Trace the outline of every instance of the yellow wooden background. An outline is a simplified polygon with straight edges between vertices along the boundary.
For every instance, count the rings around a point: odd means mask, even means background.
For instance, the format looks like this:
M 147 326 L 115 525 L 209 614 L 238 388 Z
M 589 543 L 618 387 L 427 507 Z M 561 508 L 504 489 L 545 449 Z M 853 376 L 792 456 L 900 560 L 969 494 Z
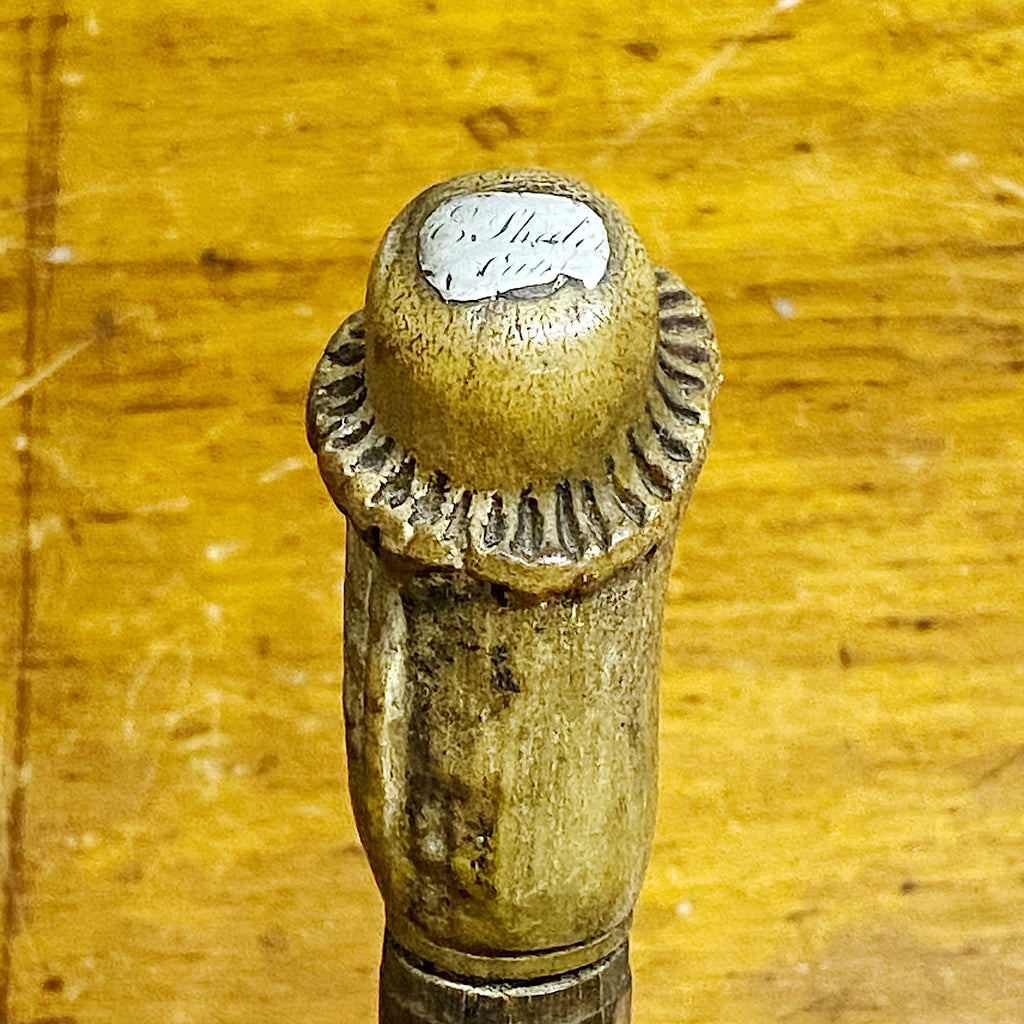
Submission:
M 305 447 L 301 415 L 308 376 L 335 324 L 358 305 L 376 239 L 405 201 L 433 181 L 467 169 L 525 163 L 579 175 L 619 200 L 654 254 L 705 297 L 718 326 L 727 380 L 717 404 L 717 436 L 679 543 L 665 632 L 660 828 L 633 935 L 637 1023 L 1005 1024 L 1024 1017 L 1024 3 L 948 0 L 742 0 L 685 4 L 668 0 L 375 0 L 6 0 L 0 11 L 0 563 L 3 741 L 3 907 L 0 1018 L 7 1024 L 367 1023 L 373 1019 L 382 912 L 346 804 L 339 708 L 343 529 Z

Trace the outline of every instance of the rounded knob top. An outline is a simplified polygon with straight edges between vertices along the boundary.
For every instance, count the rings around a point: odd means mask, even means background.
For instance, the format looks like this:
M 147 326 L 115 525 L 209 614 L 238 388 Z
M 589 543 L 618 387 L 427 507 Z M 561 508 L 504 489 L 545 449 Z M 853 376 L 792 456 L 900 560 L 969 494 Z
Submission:
M 536 170 L 465 175 L 432 187 L 412 201 L 391 224 L 376 255 L 367 290 L 366 378 L 381 424 L 418 461 L 480 490 L 549 486 L 577 467 L 600 465 L 607 452 L 609 436 L 624 419 L 640 414 L 652 364 L 658 305 L 653 272 L 639 236 L 613 203 L 572 180 Z
M 457 568 L 523 591 L 541 594 L 596 580 L 666 537 L 688 499 L 706 450 L 710 403 L 720 379 L 713 330 L 702 303 L 672 274 L 652 267 L 636 231 L 613 202 L 575 180 L 534 169 L 467 174 L 431 187 L 408 204 L 387 230 L 372 264 L 365 309 L 352 315 L 332 337 L 311 383 L 307 420 L 309 436 L 332 497 L 358 530 L 373 535 L 383 548 L 430 565 Z

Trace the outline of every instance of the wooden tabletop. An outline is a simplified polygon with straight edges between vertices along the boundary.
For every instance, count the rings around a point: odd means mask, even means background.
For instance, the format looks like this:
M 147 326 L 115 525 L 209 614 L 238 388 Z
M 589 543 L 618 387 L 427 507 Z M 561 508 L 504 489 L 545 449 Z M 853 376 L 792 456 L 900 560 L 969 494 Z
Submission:
M 741 0 L 720 4 L 410 0 L 200 3 L 196 0 L 9 0 L 0 14 L 0 616 L 4 904 L 0 1015 L 5 1024 L 367 1023 L 374 1019 L 382 912 L 348 809 L 339 708 L 344 525 L 319 480 L 301 428 L 307 379 L 333 327 L 359 304 L 377 238 L 398 209 L 424 186 L 465 169 L 540 165 L 587 179 L 626 208 L 654 255 L 705 298 L 717 324 L 727 378 L 716 407 L 716 440 L 679 540 L 665 631 L 660 826 L 633 938 L 636 1023 L 1004 1024 L 1024 1018 L 1024 3 Z

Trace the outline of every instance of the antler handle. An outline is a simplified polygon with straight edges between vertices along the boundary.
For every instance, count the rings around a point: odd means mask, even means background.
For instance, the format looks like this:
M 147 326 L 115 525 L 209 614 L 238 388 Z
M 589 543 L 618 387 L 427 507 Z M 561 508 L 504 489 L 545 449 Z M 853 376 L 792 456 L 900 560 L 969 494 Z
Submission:
M 345 600 L 345 714 L 351 793 L 358 826 L 386 906 L 387 932 L 381 978 L 381 1021 L 405 1024 L 624 1022 L 629 1020 L 628 927 L 647 863 L 655 819 L 660 629 L 675 532 L 707 450 L 710 404 L 720 379 L 712 325 L 701 302 L 670 272 L 654 269 L 636 232 L 616 206 L 579 182 L 540 171 L 504 171 L 462 176 L 427 189 L 398 215 L 381 243 L 368 283 L 366 308 L 348 318 L 332 337 L 314 375 L 308 406 L 308 434 L 331 495 L 349 520 Z

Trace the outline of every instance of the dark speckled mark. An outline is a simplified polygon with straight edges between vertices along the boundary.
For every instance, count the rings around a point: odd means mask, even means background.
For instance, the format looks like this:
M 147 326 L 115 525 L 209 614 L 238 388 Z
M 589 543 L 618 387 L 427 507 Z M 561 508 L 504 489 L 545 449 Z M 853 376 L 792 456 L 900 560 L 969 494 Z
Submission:
M 610 455 L 606 460 L 606 471 L 616 499 L 626 515 L 639 526 L 643 527 L 646 520 L 646 506 L 642 499 L 622 484 L 615 473 L 615 466 L 614 461 Z
M 506 693 L 521 693 L 521 687 L 513 675 L 509 660 L 509 654 L 507 646 L 502 643 L 493 647 L 490 652 L 490 657 L 493 670 L 490 684 L 497 690 Z
M 692 453 L 686 443 L 673 435 L 661 424 L 655 419 L 651 406 L 647 405 L 647 412 L 653 430 L 661 446 L 668 456 L 675 461 L 686 462 L 692 462 Z
M 409 519 L 409 523 L 414 526 L 424 523 L 431 525 L 436 524 L 441 518 L 441 511 L 448 488 L 448 478 L 443 472 L 435 472 L 431 477 L 426 492 L 415 501 L 412 513 Z
M 409 761 L 405 782 L 406 800 L 405 812 L 409 825 L 409 846 L 407 851 L 420 880 L 412 912 L 421 915 L 436 907 L 438 893 L 456 891 L 465 899 L 488 900 L 494 898 L 495 888 L 492 876 L 494 869 L 491 846 L 497 815 L 497 796 L 485 788 L 476 789 L 443 771 L 429 741 L 429 707 L 415 708 L 410 723 L 408 755 Z M 453 870 L 453 865 L 460 862 L 470 865 L 472 878 Z
M 685 289 L 674 289 L 676 290 L 667 291 L 660 293 L 658 297 L 658 306 L 663 309 L 692 301 L 693 297 L 692 293 Z
M 356 469 L 365 469 L 376 471 L 381 469 L 394 446 L 394 440 L 390 437 L 385 437 L 380 443 L 364 451 L 356 463 Z
M 415 458 L 407 457 L 381 485 L 371 501 L 376 502 L 385 502 L 392 508 L 397 508 L 404 504 L 410 497 L 412 483 L 415 473 Z
M 472 491 L 464 490 L 458 502 L 453 508 L 442 539 L 455 542 L 458 546 L 465 546 L 468 534 L 469 515 L 472 498 Z
M 455 612 L 467 600 L 467 592 L 448 575 L 428 572 L 411 578 L 401 595 L 408 623 L 425 621 L 416 616 L 427 615 L 426 621 L 434 624 L 431 628 L 432 640 L 410 644 L 409 652 L 415 664 L 427 663 L 425 671 L 436 674 L 442 662 L 451 663 L 450 647 L 463 644 L 463 638 L 454 633 L 436 633 L 436 621 L 439 616 Z
M 664 501 L 670 500 L 672 493 L 671 481 L 662 469 L 656 465 L 651 463 L 636 438 L 634 431 L 630 429 L 627 434 L 630 450 L 632 454 L 642 481 L 647 490 L 653 495 Z
M 483 537 L 483 542 L 486 547 L 493 548 L 503 541 L 506 531 L 506 519 L 503 509 L 503 500 L 500 494 L 493 494 L 490 512 L 484 526 Z
M 451 758 L 439 739 L 437 726 L 444 711 L 436 702 L 440 676 L 445 676 L 456 657 L 469 655 L 488 693 L 493 663 L 485 650 L 464 643 L 465 603 L 477 586 L 436 572 L 410 578 L 400 592 L 407 627 L 406 662 L 410 675 L 409 700 L 404 723 L 406 746 L 404 786 L 406 818 L 408 825 L 406 850 L 418 877 L 412 913 L 421 914 L 439 910 L 438 901 L 450 892 L 470 901 L 493 899 L 494 890 L 490 852 L 499 803 L 496 780 L 485 775 L 464 779 L 450 772 Z M 476 736 L 471 731 L 458 740 L 470 759 Z M 500 697 L 510 702 L 511 694 Z
M 584 515 L 603 548 L 607 550 L 611 543 L 611 534 L 606 520 L 597 502 L 592 482 L 586 479 L 582 481 L 583 500 L 582 505 Z
M 365 335 L 365 328 L 361 326 L 352 326 L 349 330 L 350 336 L 355 339 L 362 339 Z
M 522 492 L 518 506 L 516 531 L 509 549 L 515 554 L 526 559 L 533 559 L 543 544 L 544 526 L 543 517 L 536 498 L 527 489 Z
M 661 285 L 667 282 L 670 276 L 671 276 L 667 270 L 659 268 L 655 272 L 655 280 L 658 285 Z
M 556 485 L 556 524 L 559 541 L 563 549 L 572 559 L 577 559 L 583 554 L 584 544 L 579 522 L 575 510 L 571 486 L 568 480 L 564 480 Z

